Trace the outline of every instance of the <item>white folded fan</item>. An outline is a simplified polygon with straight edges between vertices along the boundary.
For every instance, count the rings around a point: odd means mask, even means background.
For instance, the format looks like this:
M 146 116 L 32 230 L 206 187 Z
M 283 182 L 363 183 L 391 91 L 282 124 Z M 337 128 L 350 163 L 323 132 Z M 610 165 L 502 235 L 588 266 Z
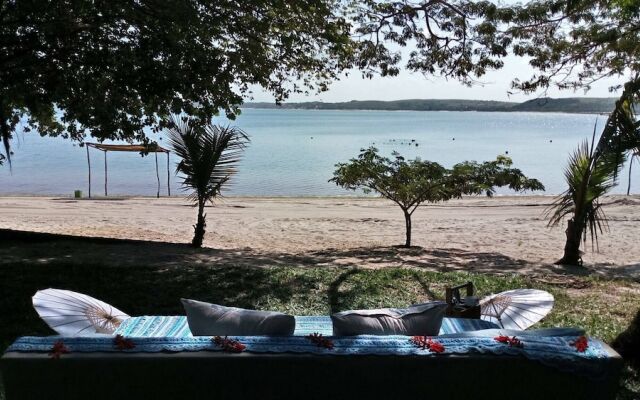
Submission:
M 107 334 L 113 334 L 123 321 L 130 316 L 108 304 L 87 295 L 67 290 L 55 289 L 47 289 L 36 292 L 32 299 L 34 308 L 42 319 L 55 331 L 62 336 L 91 336 Z
M 545 291 L 533 289 L 515 289 L 488 296 L 480 301 L 481 311 L 481 319 L 495 323 L 506 329 L 525 330 L 539 321 L 543 318 L 550 312 L 554 305 L 554 296 Z

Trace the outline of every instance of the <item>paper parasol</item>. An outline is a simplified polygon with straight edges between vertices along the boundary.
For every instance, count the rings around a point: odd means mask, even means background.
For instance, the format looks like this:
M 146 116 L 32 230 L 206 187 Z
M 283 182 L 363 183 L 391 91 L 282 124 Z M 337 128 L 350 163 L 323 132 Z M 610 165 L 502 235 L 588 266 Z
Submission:
M 34 308 L 43 320 L 54 330 L 62 336 L 90 336 L 98 334 L 113 334 L 119 325 L 130 316 L 106 303 L 86 295 L 67 290 L 53 289 L 47 289 L 36 292 L 32 299 Z
M 495 323 L 506 329 L 524 330 L 539 321 L 549 313 L 553 307 L 554 303 L 554 297 L 549 293 L 541 290 L 529 289 L 516 289 L 489 296 L 480 301 L 481 309 L 481 319 Z

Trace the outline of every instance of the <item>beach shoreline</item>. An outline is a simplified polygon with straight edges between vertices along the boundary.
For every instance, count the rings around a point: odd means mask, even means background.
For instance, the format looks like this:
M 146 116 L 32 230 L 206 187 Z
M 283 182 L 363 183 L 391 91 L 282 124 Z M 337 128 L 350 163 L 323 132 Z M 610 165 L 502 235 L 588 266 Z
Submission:
M 84 191 L 82 198 L 75 198 L 73 194 L 64 193 L 54 194 L 22 193 L 18 192 L 14 193 L 0 193 L 0 199 L 7 198 L 47 198 L 54 199 L 59 198 L 77 200 L 111 200 L 134 199 L 157 199 L 157 195 L 138 195 L 118 194 L 110 195 L 106 197 L 101 194 L 96 195 L 89 198 Z M 380 195 L 374 194 L 369 195 L 348 193 L 343 195 L 240 195 L 220 196 L 221 199 L 303 199 L 309 198 L 314 199 L 381 199 Z M 537 198 L 541 197 L 552 198 L 559 196 L 557 194 L 541 193 L 529 193 L 519 194 L 515 193 L 505 194 L 497 193 L 492 196 L 498 198 Z M 186 194 L 173 194 L 170 196 L 160 194 L 160 199 L 185 199 L 189 196 Z M 632 193 L 629 197 L 621 194 L 614 194 L 609 197 L 640 198 L 640 194 Z M 479 199 L 485 196 L 469 195 L 464 195 L 461 199 Z
M 377 198 L 349 197 L 226 197 L 218 201 L 215 207 L 207 207 L 207 231 L 203 254 L 216 250 L 215 257 L 225 263 L 242 263 L 254 257 L 252 263 L 259 264 L 260 258 L 272 260 L 281 257 L 284 263 L 307 265 L 358 266 L 376 268 L 391 266 L 413 266 L 443 270 L 461 270 L 506 273 L 562 273 L 552 263 L 561 256 L 564 243 L 564 227 L 548 228 L 544 213 L 554 196 L 498 196 L 491 198 L 477 196 L 421 207 L 413 217 L 413 238 L 416 248 L 402 249 L 396 247 L 404 242 L 404 221 L 400 209 L 389 201 Z M 81 199 L 31 196 L 27 197 L 2 196 L 0 200 L 0 229 L 86 237 L 96 237 L 162 243 L 182 244 L 191 242 L 196 211 L 184 197 L 159 198 L 143 197 Z M 604 274 L 640 277 L 640 247 L 637 243 L 640 214 L 640 196 L 624 196 L 614 195 L 604 199 L 610 232 L 600 235 L 599 252 L 592 252 L 590 242 L 585 245 L 585 264 Z M 235 252 L 243 257 L 226 257 Z

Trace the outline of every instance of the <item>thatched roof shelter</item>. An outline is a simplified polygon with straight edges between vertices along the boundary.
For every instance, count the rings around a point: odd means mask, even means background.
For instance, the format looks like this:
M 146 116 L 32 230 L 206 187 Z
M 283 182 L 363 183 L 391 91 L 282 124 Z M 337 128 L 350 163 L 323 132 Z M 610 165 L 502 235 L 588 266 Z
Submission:
M 118 152 L 155 153 L 155 165 L 157 181 L 157 197 L 160 197 L 160 179 L 158 167 L 158 153 L 166 153 L 167 157 L 167 188 L 168 196 L 170 196 L 170 174 L 169 157 L 170 151 L 156 144 L 147 145 L 141 144 L 112 144 L 90 143 L 85 143 L 87 153 L 89 188 L 89 198 L 91 198 L 91 166 L 89 149 L 93 148 L 104 152 L 104 167 L 105 171 L 104 180 L 104 193 L 106 197 L 108 194 L 108 176 L 107 151 Z

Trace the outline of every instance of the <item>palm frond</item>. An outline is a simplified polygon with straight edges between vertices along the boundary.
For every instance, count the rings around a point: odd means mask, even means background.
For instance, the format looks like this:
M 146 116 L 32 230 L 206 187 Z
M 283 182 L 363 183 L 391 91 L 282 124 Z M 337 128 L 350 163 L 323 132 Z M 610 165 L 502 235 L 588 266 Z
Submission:
M 549 208 L 545 212 L 545 216 L 549 219 L 548 226 L 556 226 L 562 223 L 567 216 L 575 213 L 580 202 L 579 199 L 584 193 L 583 185 L 588 182 L 584 175 L 588 173 L 590 152 L 588 142 L 585 141 L 569 156 L 569 160 L 564 172 L 565 180 L 568 186 L 567 190 L 557 197 Z
M 625 159 L 628 154 L 640 151 L 640 121 L 636 120 L 634 105 L 639 101 L 640 85 L 640 78 L 637 77 L 625 84 L 622 95 L 616 102 L 615 108 L 609 116 L 602 134 L 595 149 L 596 153 L 605 155 L 613 158 L 615 162 L 622 165 Z M 619 171 L 615 173 L 614 179 L 617 180 Z
M 205 126 L 201 126 L 191 119 L 173 116 L 168 131 L 169 142 L 173 150 L 181 159 L 176 168 L 176 172 L 182 174 L 183 178 L 182 184 L 185 190 L 191 191 L 188 198 L 195 202 L 202 201 L 211 201 L 220 194 L 222 189 L 236 171 L 236 167 L 249 140 L 248 136 L 239 128 L 209 124 Z
M 609 192 L 616 184 L 616 178 L 621 166 L 618 159 L 621 155 L 604 154 L 594 150 L 594 144 L 585 140 L 570 156 L 564 172 L 565 180 L 568 186 L 567 190 L 560 195 L 545 212 L 549 219 L 548 226 L 556 226 L 562 224 L 567 217 L 571 217 L 577 225 L 581 227 L 584 242 L 590 236 L 592 244 L 597 247 L 598 235 L 608 229 L 607 219 L 599 199 Z

